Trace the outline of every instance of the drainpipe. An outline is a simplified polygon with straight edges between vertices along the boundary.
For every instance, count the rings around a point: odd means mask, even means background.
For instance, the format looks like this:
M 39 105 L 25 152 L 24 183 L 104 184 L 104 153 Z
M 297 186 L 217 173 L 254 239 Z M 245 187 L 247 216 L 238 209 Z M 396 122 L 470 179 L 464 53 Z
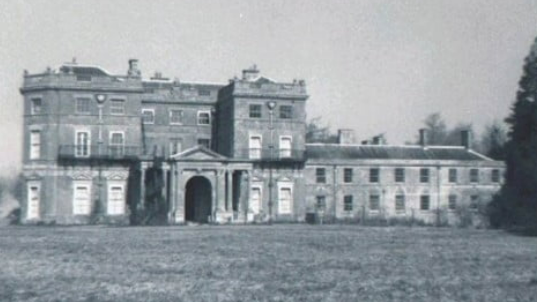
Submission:
M 440 210 L 441 192 L 441 167 L 439 164 L 437 167 L 437 209 L 436 222 L 437 226 L 440 226 Z
M 333 167 L 333 198 L 334 220 L 335 221 L 337 217 L 337 199 L 336 201 L 337 193 L 336 189 L 337 190 L 336 186 L 337 182 L 337 167 L 335 164 Z

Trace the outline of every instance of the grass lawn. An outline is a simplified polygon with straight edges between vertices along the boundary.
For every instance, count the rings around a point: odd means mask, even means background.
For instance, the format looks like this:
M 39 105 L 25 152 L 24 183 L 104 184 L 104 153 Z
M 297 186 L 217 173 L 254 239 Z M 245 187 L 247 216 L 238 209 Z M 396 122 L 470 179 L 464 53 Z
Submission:
M 537 301 L 537 238 L 515 236 L 503 232 L 444 228 L 385 228 L 333 225 L 320 226 L 298 225 L 275 225 L 269 226 L 126 227 L 14 227 L 0 228 L 0 301 L 278 301 Z

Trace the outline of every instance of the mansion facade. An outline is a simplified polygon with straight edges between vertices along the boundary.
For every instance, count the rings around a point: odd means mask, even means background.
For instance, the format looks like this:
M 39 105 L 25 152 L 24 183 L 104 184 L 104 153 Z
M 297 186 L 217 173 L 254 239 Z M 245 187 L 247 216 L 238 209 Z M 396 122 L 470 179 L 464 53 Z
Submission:
M 459 208 L 475 209 L 488 202 L 501 185 L 504 165 L 472 150 L 470 132 L 461 133 L 461 146 L 428 146 L 425 132 L 420 132 L 420 144 L 415 146 L 388 146 L 378 138 L 367 144 L 355 144 L 353 131 L 343 129 L 338 131 L 338 144 L 306 143 L 306 102 L 308 98 L 305 81 L 278 82 L 261 75 L 255 66 L 244 70 L 241 78 L 235 78 L 226 83 L 189 82 L 166 78 L 158 73 L 148 79 L 142 79 L 137 60 L 131 59 L 126 75 L 114 75 L 97 66 L 67 63 L 39 74 L 24 73 L 24 81 L 20 90 L 24 100 L 24 137 L 23 172 L 26 187 L 22 210 L 22 223 L 92 224 L 97 223 L 144 224 L 304 222 L 311 217 L 321 217 L 326 221 L 360 221 L 371 218 L 394 219 L 415 219 L 434 224 L 441 209 L 451 223 Z

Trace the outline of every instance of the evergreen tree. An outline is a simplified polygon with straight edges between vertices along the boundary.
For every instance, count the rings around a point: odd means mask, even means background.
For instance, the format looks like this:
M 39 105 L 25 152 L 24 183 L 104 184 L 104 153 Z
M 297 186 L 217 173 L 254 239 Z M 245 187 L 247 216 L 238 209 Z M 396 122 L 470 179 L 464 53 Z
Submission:
M 537 227 L 537 104 L 537 39 L 536 39 L 529 54 L 525 60 L 523 74 L 519 82 L 519 87 L 516 100 L 512 108 L 512 113 L 506 120 L 510 128 L 508 141 L 506 145 L 506 171 L 504 184 L 500 193 L 496 196 L 491 205 L 491 222 L 493 226 L 502 227 L 520 226 L 527 227 Z

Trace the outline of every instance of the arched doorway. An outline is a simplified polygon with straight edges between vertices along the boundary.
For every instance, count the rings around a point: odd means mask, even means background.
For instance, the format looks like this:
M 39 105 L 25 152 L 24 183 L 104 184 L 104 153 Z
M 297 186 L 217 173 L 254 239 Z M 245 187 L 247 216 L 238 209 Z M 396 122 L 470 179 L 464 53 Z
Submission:
M 212 210 L 212 189 L 210 181 L 206 178 L 201 176 L 194 176 L 186 183 L 185 202 L 185 221 L 188 221 L 202 223 L 208 223 Z

